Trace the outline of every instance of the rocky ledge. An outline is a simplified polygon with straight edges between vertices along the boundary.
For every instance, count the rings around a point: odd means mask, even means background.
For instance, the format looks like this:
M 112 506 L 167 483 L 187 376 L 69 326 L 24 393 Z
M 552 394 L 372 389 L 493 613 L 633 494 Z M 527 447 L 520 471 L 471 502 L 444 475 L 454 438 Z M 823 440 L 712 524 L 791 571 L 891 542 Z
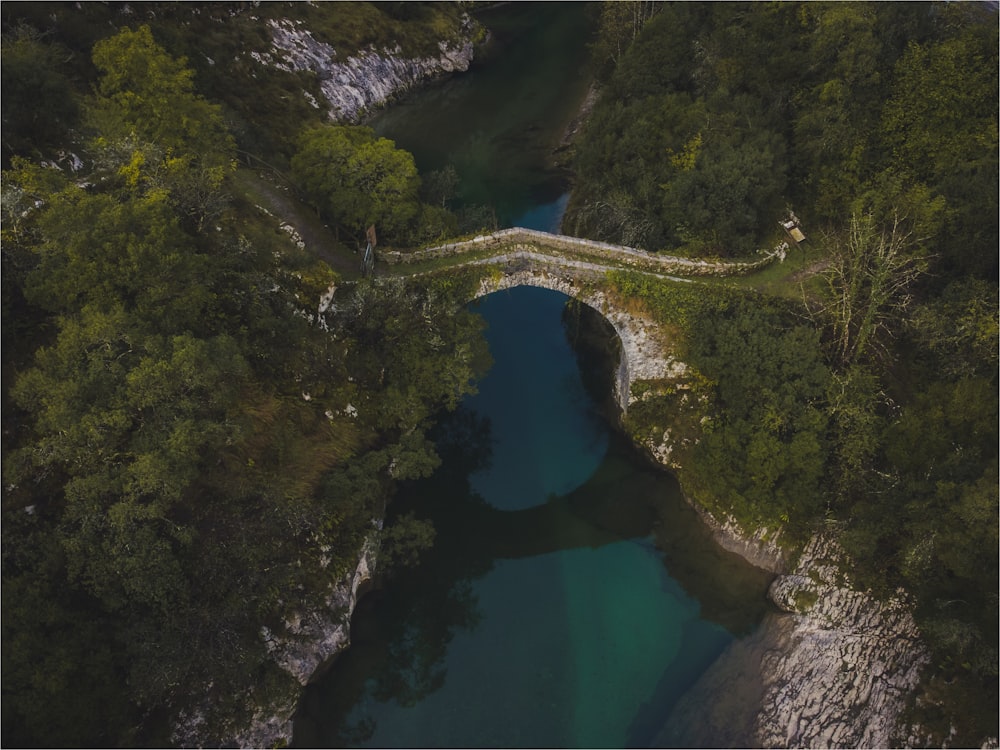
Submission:
M 654 746 L 853 747 L 888 747 L 899 741 L 901 715 L 928 658 L 909 610 L 901 600 L 880 601 L 853 588 L 845 574 L 845 558 L 835 542 L 828 536 L 818 535 L 806 546 L 793 573 L 776 578 L 768 595 L 781 612 L 770 613 L 754 635 L 734 643 L 676 706 Z
M 309 71 L 317 75 L 322 93 L 327 102 L 330 118 L 339 122 L 356 122 L 363 114 L 391 100 L 415 85 L 449 73 L 467 70 L 473 58 L 473 42 L 479 25 L 466 15 L 459 40 L 438 42 L 439 55 L 419 58 L 404 57 L 399 47 L 385 50 L 368 49 L 340 61 L 332 46 L 315 38 L 312 33 L 299 22 L 288 20 L 269 21 L 272 51 L 265 54 L 253 53 L 258 62 L 290 71 Z M 313 100 L 314 106 L 321 106 Z

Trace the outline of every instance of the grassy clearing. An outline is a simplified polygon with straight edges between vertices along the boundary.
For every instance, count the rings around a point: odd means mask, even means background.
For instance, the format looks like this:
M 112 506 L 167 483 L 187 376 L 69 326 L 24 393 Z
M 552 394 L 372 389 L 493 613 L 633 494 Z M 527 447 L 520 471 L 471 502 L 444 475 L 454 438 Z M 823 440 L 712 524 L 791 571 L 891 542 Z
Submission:
M 769 295 L 797 298 L 801 299 L 803 285 L 808 294 L 819 292 L 821 280 L 819 274 L 826 265 L 826 253 L 814 243 L 791 248 L 783 262 L 773 264 L 754 274 L 733 280 L 740 284 L 748 286 Z
M 826 267 L 827 257 L 824 251 L 814 244 L 790 248 L 785 261 L 773 263 L 756 272 L 742 276 L 718 277 L 703 277 L 704 283 L 717 286 L 727 286 L 751 289 L 765 295 L 797 300 L 815 300 L 819 298 L 823 289 L 822 270 Z

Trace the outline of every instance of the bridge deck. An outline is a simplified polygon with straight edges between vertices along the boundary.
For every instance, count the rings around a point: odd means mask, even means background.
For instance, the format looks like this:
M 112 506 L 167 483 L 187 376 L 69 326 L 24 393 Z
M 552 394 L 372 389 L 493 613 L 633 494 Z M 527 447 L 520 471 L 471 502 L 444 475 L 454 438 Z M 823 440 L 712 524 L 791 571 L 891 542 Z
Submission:
M 409 252 L 395 251 L 379 251 L 379 260 L 391 266 L 404 264 L 435 267 L 494 262 L 515 253 L 527 253 L 559 260 L 555 262 L 568 267 L 575 263 L 588 264 L 590 268 L 603 270 L 628 269 L 672 277 L 687 276 L 725 276 L 749 274 L 762 268 L 780 257 L 781 250 L 771 251 L 754 260 L 728 261 L 705 261 L 651 253 L 640 249 L 521 228 L 512 228 L 460 241 Z

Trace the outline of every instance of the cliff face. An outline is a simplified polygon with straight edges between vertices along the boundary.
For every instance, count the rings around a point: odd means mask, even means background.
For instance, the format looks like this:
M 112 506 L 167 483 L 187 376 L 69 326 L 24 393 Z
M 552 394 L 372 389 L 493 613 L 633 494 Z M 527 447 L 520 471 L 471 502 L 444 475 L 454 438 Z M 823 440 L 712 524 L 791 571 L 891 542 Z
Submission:
M 320 668 L 350 644 L 350 619 L 357 601 L 359 587 L 371 578 L 374 570 L 377 547 L 374 536 L 364 544 L 356 569 L 332 587 L 325 610 L 298 614 L 286 622 L 279 633 L 262 626 L 261 634 L 274 661 L 287 676 L 283 685 L 270 687 L 266 690 L 253 685 L 239 701 L 252 713 L 248 724 L 236 726 L 213 726 L 214 703 L 207 697 L 200 710 L 182 716 L 173 733 L 172 740 L 180 747 L 229 746 L 242 747 L 272 747 L 289 744 L 292 738 L 293 718 L 301 696 L 301 689 Z
M 317 74 L 330 118 L 340 122 L 355 122 L 366 112 L 387 102 L 415 85 L 449 73 L 467 70 L 473 58 L 473 40 L 478 26 L 468 17 L 462 28 L 463 37 L 459 40 L 438 42 L 440 53 L 437 57 L 409 58 L 402 56 L 400 48 L 379 51 L 372 48 L 341 61 L 333 47 L 315 38 L 307 28 L 291 20 L 269 21 L 272 43 L 272 52 L 256 56 L 260 62 L 291 71 L 309 71 Z
M 734 643 L 676 706 L 654 745 L 667 746 L 848 747 L 888 747 L 898 740 L 900 716 L 918 683 L 920 671 L 928 658 L 911 615 L 901 601 L 882 602 L 852 588 L 843 572 L 844 560 L 835 542 L 819 535 L 806 546 L 793 573 L 776 578 L 768 596 L 782 612 L 769 614 L 754 636 Z

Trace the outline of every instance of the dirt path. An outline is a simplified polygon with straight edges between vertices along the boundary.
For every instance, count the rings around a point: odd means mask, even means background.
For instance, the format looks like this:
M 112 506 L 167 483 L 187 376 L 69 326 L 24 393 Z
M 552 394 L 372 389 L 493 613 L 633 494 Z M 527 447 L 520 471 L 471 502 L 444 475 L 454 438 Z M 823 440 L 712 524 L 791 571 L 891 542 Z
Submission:
M 793 283 L 799 283 L 826 270 L 831 264 L 830 259 L 819 259 L 808 266 L 797 271 L 788 277 L 787 281 Z
M 314 210 L 300 202 L 287 186 L 280 183 L 278 179 L 265 176 L 254 170 L 242 168 L 237 171 L 235 178 L 247 198 L 271 213 L 277 221 L 292 225 L 305 244 L 306 251 L 315 255 L 326 262 L 346 280 L 360 278 L 360 256 L 342 243 L 338 243 L 332 230 L 323 223 Z

